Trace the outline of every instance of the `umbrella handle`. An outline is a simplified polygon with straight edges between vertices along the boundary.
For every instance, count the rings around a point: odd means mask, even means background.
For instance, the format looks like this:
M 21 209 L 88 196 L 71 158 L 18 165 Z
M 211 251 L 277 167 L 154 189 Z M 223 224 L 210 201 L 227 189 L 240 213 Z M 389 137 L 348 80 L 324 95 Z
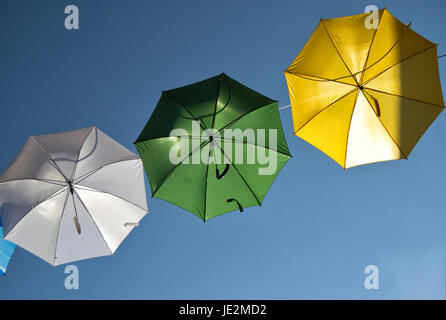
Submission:
M 81 233 L 81 227 L 77 216 L 75 216 L 73 217 L 75 226 L 78 234 L 80 235 Z
M 229 169 L 229 164 L 226 164 L 226 166 L 222 173 L 220 174 L 219 170 L 220 169 L 216 168 L 216 178 L 219 180 L 223 178 L 227 173 Z
M 243 207 L 238 200 L 237 200 L 233 198 L 229 199 L 228 198 L 227 203 L 229 203 L 234 202 L 234 200 L 237 204 L 240 211 L 241 212 L 245 211 L 244 210 Z

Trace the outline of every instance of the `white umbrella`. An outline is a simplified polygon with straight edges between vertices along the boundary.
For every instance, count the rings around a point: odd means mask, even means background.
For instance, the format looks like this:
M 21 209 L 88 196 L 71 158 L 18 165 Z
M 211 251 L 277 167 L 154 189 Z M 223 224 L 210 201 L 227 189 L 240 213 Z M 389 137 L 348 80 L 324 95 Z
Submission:
M 3 223 L 4 238 L 22 247 L 53 265 L 57 265 L 80 260 L 113 254 L 121 243 L 148 211 L 142 162 L 138 156 L 128 150 L 95 127 L 91 127 L 73 131 L 30 137 L 23 148 L 15 159 L 0 177 L 0 216 Z

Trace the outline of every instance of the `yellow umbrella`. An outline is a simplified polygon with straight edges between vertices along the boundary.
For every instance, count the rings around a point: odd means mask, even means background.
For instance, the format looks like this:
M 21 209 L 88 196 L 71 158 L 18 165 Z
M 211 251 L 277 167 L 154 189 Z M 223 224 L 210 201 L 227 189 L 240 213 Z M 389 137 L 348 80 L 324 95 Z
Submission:
M 385 8 L 379 11 L 379 25 L 377 29 L 369 29 L 365 23 L 369 13 L 345 17 L 322 20 L 301 52 L 285 72 L 290 97 L 294 128 L 294 134 L 313 145 L 332 158 L 342 167 L 347 168 L 368 163 L 407 158 L 419 139 L 444 108 L 437 59 L 437 45 L 422 37 L 391 15 Z

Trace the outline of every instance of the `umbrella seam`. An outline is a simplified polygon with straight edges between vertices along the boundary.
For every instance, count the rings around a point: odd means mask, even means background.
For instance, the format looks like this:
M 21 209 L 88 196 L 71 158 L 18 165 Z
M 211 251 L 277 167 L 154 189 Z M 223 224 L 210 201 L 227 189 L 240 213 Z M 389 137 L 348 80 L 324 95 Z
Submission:
M 216 115 L 217 106 L 221 88 L 224 76 L 224 74 L 223 73 L 220 77 L 219 85 L 217 93 L 216 100 L 215 102 L 213 115 L 211 127 L 213 129 L 214 127 Z
M 291 154 L 287 154 L 281 151 L 272 149 L 268 147 L 260 145 L 253 143 L 251 143 L 247 141 L 242 141 L 234 140 L 224 139 L 224 138 L 220 140 L 233 143 L 244 144 L 246 144 L 258 147 L 271 151 L 287 156 L 291 157 Z
M 356 86 L 355 88 L 343 95 L 336 100 L 332 102 L 327 106 L 322 109 L 318 112 L 301 126 L 300 128 L 294 131 L 294 134 L 296 134 L 301 130 L 310 122 L 315 118 L 321 113 L 325 110 L 332 106 L 336 103 L 343 99 L 349 95 L 357 90 Z
M 356 96 L 354 102 L 351 115 L 350 114 L 350 119 L 348 127 L 346 142 L 345 152 L 344 163 L 344 170 L 346 169 L 347 161 L 348 145 L 350 133 L 352 120 L 354 112 L 356 108 L 356 105 L 360 90 L 357 90 Z
M 327 29 L 324 21 L 322 21 L 322 25 L 324 26 L 324 29 L 326 32 L 330 41 L 338 54 L 343 63 L 349 72 L 354 81 L 359 85 L 358 81 L 356 79 L 353 75 L 349 68 L 345 62 L 343 58 L 338 50 L 331 37 L 330 34 Z
M 110 165 L 116 164 L 122 162 L 130 161 L 141 160 L 141 158 L 140 157 L 135 155 L 135 157 L 133 158 L 118 160 L 111 162 L 101 166 L 100 167 L 82 175 L 74 180 L 73 183 L 77 184 L 81 182 L 97 172 L 106 167 Z
M 430 105 L 436 107 L 444 109 L 446 107 L 433 103 L 427 102 L 413 98 L 407 97 L 408 96 L 403 96 L 387 92 L 370 88 L 371 87 L 364 87 L 365 90 L 369 90 L 384 94 L 393 96 L 409 100 L 416 102 Z M 371 94 L 369 93 L 368 93 L 369 95 Z
M 177 138 L 183 138 L 198 139 L 202 139 L 202 137 L 191 136 L 189 135 L 183 136 L 179 135 L 177 136 L 163 136 L 150 138 L 139 141 L 135 143 L 135 145 L 148 141 L 150 141 L 160 139 L 169 139 L 174 137 Z
M 183 162 L 189 158 L 196 152 L 201 149 L 208 144 L 209 144 L 209 141 L 205 141 L 198 147 L 189 153 L 189 155 L 187 156 L 182 160 L 173 168 L 172 169 L 161 182 L 156 190 L 152 193 L 152 197 L 154 197 L 157 192 L 159 191 L 162 186 L 173 173 Z
M 298 72 L 297 73 L 289 72 L 284 72 L 292 75 L 294 75 L 299 77 L 310 81 L 323 82 L 335 82 L 337 83 L 355 87 L 357 87 L 357 86 L 346 82 L 338 81 L 338 80 L 351 77 L 351 75 L 344 76 L 332 79 L 325 78 L 320 76 L 309 75 Z M 318 78 L 321 80 L 315 79 L 311 79 L 306 77 Z M 358 74 L 360 73 L 359 71 Z
M 364 64 L 362 68 L 360 82 L 358 83 L 362 83 L 366 69 L 365 69 L 367 65 L 369 57 L 370 57 L 370 52 L 377 33 L 379 29 L 379 27 L 381 23 L 382 15 L 384 14 L 384 10 L 379 18 L 378 16 L 378 25 L 373 34 L 373 36 L 370 44 Z M 399 40 L 399 38 L 397 41 L 388 52 L 389 53 L 393 48 Z M 388 54 L 386 53 L 384 56 L 385 56 Z M 375 62 L 376 64 L 379 60 Z M 374 65 L 373 63 L 370 67 Z
M 84 208 L 90 217 L 100 234 L 106 245 L 108 250 L 109 250 L 110 254 L 114 254 L 113 253 L 111 249 L 102 232 L 94 219 L 90 213 L 87 207 L 75 189 L 74 192 L 79 200 L 81 204 Z M 74 198 L 73 196 L 73 200 L 74 202 Z
M 38 206 L 51 199 L 60 194 L 66 187 L 64 187 L 59 189 L 53 193 L 49 195 L 40 201 L 39 201 L 32 205 L 28 211 L 16 222 L 12 228 L 8 233 L 12 231 L 30 212 Z M 4 233 L 4 239 L 6 235 Z
M 46 149 L 32 136 L 32 140 L 46 153 L 49 159 L 48 161 L 62 176 L 66 181 L 67 179 L 67 178 L 59 167 Z
M 66 183 L 61 181 L 57 181 L 51 182 L 53 181 L 45 179 L 41 180 L 36 178 L 25 178 L 21 179 L 15 179 L 7 180 L 0 182 L 0 185 L 4 183 L 15 182 L 19 181 L 23 181 L 27 180 L 36 181 L 53 185 L 64 186 L 66 186 Z
M 177 97 L 171 95 L 173 94 L 166 91 L 163 93 L 175 103 L 180 106 L 185 110 L 192 116 L 195 121 L 199 122 L 199 123 L 203 130 L 207 130 L 208 128 L 202 124 L 202 122 L 198 120 L 195 116 L 190 110 L 177 100 Z
M 209 164 L 210 166 L 209 162 L 206 167 L 205 182 L 204 199 L 204 210 L 203 221 L 206 222 L 207 204 L 207 192 L 208 178 Z
M 237 118 L 233 120 L 224 126 L 222 128 L 218 129 L 217 134 L 221 133 L 221 131 L 231 126 L 247 115 L 252 113 L 258 110 L 278 103 L 277 101 L 275 101 L 256 107 L 248 112 Z
M 66 198 L 65 196 L 64 204 L 61 215 L 59 219 L 58 225 L 58 229 L 57 233 L 55 249 L 53 259 L 54 263 L 52 264 L 56 265 L 57 254 L 58 244 L 60 232 L 60 227 L 62 218 L 65 211 L 69 196 L 70 192 L 67 191 Z M 74 202 L 74 199 L 73 200 Z
M 384 129 L 393 142 L 399 150 L 402 155 L 403 155 L 405 159 L 408 159 L 408 156 L 405 155 L 401 148 L 397 143 L 393 137 L 387 129 L 386 127 L 378 117 L 378 120 L 381 125 Z M 375 112 L 374 108 L 373 107 L 368 98 L 364 95 L 369 105 L 373 112 Z
M 97 142 L 97 128 L 93 127 L 91 127 L 89 131 L 85 137 L 78 152 L 77 157 L 76 164 L 71 176 L 71 180 L 73 180 L 75 176 L 78 166 L 78 164 L 80 160 L 80 154 L 83 148 L 88 137 L 95 128 L 96 130 L 95 129 L 96 135 L 96 144 Z
M 93 192 L 107 194 L 111 196 L 115 197 L 140 209 L 144 211 L 144 212 L 148 212 L 148 209 L 142 207 L 126 199 L 113 193 L 94 188 L 81 185 L 75 185 L 75 188 L 77 188 L 84 191 L 88 191 Z
M 225 157 L 225 158 L 229 160 L 231 165 L 232 165 L 240 177 L 244 182 L 245 184 L 248 188 L 256 200 L 259 206 L 260 205 L 261 207 L 261 203 L 259 200 L 257 196 L 252 189 L 245 179 L 241 174 L 237 168 L 233 163 L 229 157 L 226 154 L 222 147 L 217 143 L 214 144 L 217 145 L 222 152 Z
M 438 46 L 435 44 L 431 46 L 416 52 L 413 54 L 401 60 L 389 67 L 384 70 L 378 74 L 374 76 L 362 84 L 364 86 L 384 73 L 395 66 L 400 64 L 405 61 L 415 56 L 433 48 L 435 48 Z

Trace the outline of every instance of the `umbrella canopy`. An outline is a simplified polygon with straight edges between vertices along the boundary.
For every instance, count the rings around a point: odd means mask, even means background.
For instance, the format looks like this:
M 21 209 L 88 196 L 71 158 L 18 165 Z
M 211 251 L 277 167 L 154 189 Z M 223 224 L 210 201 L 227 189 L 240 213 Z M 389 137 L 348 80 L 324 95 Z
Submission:
M 261 204 L 268 190 L 281 169 L 290 158 L 277 107 L 277 102 L 254 91 L 225 75 L 221 75 L 183 87 L 163 92 L 159 101 L 150 119 L 135 143 L 147 173 L 153 196 L 167 201 L 187 210 L 205 221 L 225 213 Z
M 113 254 L 121 243 L 147 212 L 147 206 L 142 163 L 139 157 L 122 146 L 95 127 L 91 127 L 73 131 L 30 137 L 16 158 L 0 177 L 0 213 L 6 239 L 22 247 L 53 265 Z
M 343 167 L 347 168 L 373 162 L 407 158 L 414 147 L 425 131 L 444 108 L 437 61 L 437 45 L 424 38 L 392 16 L 385 8 L 379 11 L 379 25 L 377 29 L 367 28 L 366 19 L 370 14 L 365 14 L 322 20 L 301 52 L 285 72 L 291 103 L 294 127 L 294 134 L 321 150 Z
M 7 267 L 14 251 L 15 249 L 15 244 L 3 239 L 3 229 L 1 219 L 0 220 L 0 275 L 4 275 L 6 272 Z

